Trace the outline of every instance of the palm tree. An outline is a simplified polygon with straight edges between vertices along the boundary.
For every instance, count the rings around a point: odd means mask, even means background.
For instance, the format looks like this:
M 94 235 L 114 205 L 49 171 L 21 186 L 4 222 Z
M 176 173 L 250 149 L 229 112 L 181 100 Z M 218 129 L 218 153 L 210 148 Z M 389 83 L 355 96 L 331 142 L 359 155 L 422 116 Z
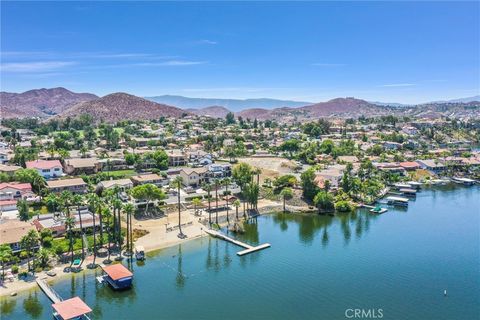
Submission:
M 95 193 L 91 193 L 87 195 L 87 199 L 90 209 L 92 213 L 93 221 L 93 261 L 91 265 L 90 264 L 91 269 L 96 267 L 96 263 L 95 263 L 97 251 L 96 234 L 96 222 L 95 215 L 97 211 L 98 211 L 100 218 L 101 216 L 101 210 L 102 208 L 100 200 L 98 196 L 99 195 L 93 194 Z M 102 227 L 101 222 L 101 218 L 100 220 L 101 237 L 103 237 Z
M 236 220 L 238 220 L 239 219 L 238 214 L 238 209 L 240 206 L 241 205 L 240 200 L 236 199 L 233 203 L 234 208 L 235 206 L 236 212 Z
M 106 219 L 107 225 L 108 248 L 108 256 L 104 263 L 111 263 L 110 257 L 111 253 L 111 244 L 113 236 L 112 234 L 113 230 L 112 225 L 113 222 L 111 221 L 112 217 L 112 215 L 111 211 L 109 207 L 104 207 L 102 213 L 102 218 Z
M 30 230 L 26 235 L 21 238 L 21 247 L 26 251 L 27 255 L 27 259 L 28 269 L 31 270 L 30 265 L 30 259 L 32 256 L 32 252 L 35 247 L 38 246 L 39 236 L 38 238 L 38 233 L 34 230 Z
M 46 267 L 48 266 L 48 262 L 51 256 L 51 251 L 45 248 L 41 248 L 38 252 L 37 254 L 37 258 L 38 258 L 42 267 Z
M 132 220 L 132 216 L 135 210 L 135 208 L 133 204 L 129 203 L 123 207 L 124 212 L 126 213 L 127 219 L 127 253 L 131 255 L 133 251 L 133 241 Z
M 59 200 L 58 196 L 52 193 L 45 197 L 44 200 L 48 209 L 52 211 L 50 212 L 56 212 L 59 205 Z
M 218 226 L 218 188 L 219 184 L 218 179 L 215 179 L 215 197 L 216 207 L 215 218 L 215 222 Z
M 222 181 L 225 186 L 225 195 L 227 198 L 226 203 L 226 211 L 227 223 L 229 226 L 229 208 L 228 197 L 229 199 L 228 191 L 228 187 L 231 182 L 231 179 L 227 177 L 228 178 L 224 178 L 223 181 Z
M 183 181 L 183 180 L 181 176 L 178 176 L 173 180 L 172 185 L 177 188 L 178 209 L 178 224 L 179 232 L 178 237 L 180 238 L 184 238 L 185 236 L 182 231 L 181 226 L 181 206 L 180 208 L 181 202 L 180 195 L 180 191 Z
M 11 247 L 7 244 L 2 244 L 4 245 L 0 245 L 0 262 L 2 266 L 2 277 L 4 280 L 5 276 L 5 264 L 9 263 L 12 259 L 13 257 L 13 253 Z
M 73 204 L 77 206 L 77 212 L 79 220 L 81 237 L 82 257 L 82 263 L 85 257 L 85 247 L 83 239 L 84 233 L 82 218 L 80 208 L 83 202 L 83 198 L 82 196 L 77 194 L 73 196 Z
M 283 211 L 285 214 L 286 210 L 286 200 L 293 198 L 293 190 L 290 188 L 287 187 L 281 190 L 283 191 L 279 192 L 283 199 Z
M 208 201 L 208 205 L 209 219 L 209 223 L 211 226 L 211 195 L 212 185 L 208 183 L 206 183 L 203 185 L 203 189 L 207 191 Z
M 69 248 L 71 256 L 71 266 L 73 265 L 74 259 L 74 248 L 73 244 L 74 240 L 74 234 L 73 230 L 75 226 L 75 221 L 72 217 L 68 216 L 65 221 L 65 227 L 67 228 L 67 232 L 69 239 Z

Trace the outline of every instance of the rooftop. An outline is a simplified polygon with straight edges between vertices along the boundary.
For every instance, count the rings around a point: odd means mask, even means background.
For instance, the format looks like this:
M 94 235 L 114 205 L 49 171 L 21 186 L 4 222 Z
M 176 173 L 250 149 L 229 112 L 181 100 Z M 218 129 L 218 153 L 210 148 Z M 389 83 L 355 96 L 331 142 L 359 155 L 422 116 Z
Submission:
M 64 320 L 76 318 L 91 312 L 93 310 L 78 297 L 75 297 L 70 299 L 59 302 L 51 305 L 55 310 Z
M 26 162 L 26 168 L 43 169 L 51 169 L 57 167 L 62 167 L 62 166 L 59 160 L 33 160 L 35 161 L 30 161 Z
M 124 266 L 121 264 L 116 264 L 104 267 L 103 266 L 103 271 L 113 280 L 115 281 L 123 278 L 132 277 L 133 273 Z

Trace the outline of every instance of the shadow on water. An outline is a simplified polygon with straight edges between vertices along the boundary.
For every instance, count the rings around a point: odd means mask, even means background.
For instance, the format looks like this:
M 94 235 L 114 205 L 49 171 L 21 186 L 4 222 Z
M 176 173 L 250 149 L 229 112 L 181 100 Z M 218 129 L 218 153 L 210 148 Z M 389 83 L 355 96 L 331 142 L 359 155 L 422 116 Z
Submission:
M 184 288 L 186 280 L 186 276 L 183 272 L 183 260 L 182 249 L 182 245 L 178 245 L 177 264 L 177 274 L 175 278 L 175 283 L 177 288 L 182 289 Z
M 30 318 L 37 319 L 41 317 L 43 311 L 43 307 L 39 300 L 38 293 L 39 295 L 38 291 L 36 291 L 32 293 L 29 293 L 29 295 L 23 302 L 23 306 L 26 313 L 32 317 Z
M 4 316 L 11 314 L 14 310 L 16 306 L 17 302 L 16 300 L 12 299 L 2 299 L 0 306 L 0 314 Z

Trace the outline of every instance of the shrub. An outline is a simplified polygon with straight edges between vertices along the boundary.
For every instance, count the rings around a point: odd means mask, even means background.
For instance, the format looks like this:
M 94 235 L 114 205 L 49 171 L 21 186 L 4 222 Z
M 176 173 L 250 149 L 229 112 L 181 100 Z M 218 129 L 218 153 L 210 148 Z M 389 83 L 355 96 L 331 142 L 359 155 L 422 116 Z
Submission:
M 18 265 L 14 265 L 11 267 L 11 271 L 13 274 L 17 274 L 19 271 L 19 267 Z

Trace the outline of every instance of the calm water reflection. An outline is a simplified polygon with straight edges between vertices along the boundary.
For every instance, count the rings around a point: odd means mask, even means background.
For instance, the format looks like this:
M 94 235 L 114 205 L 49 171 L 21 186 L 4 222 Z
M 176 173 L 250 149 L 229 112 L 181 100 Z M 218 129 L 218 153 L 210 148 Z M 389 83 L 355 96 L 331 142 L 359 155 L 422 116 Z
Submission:
M 364 210 L 335 216 L 276 214 L 260 217 L 246 226 L 246 233 L 237 237 L 251 244 L 272 243 L 271 248 L 242 257 L 235 255 L 242 248 L 211 238 L 204 238 L 148 255 L 146 262 L 124 261 L 135 273 L 134 289 L 123 292 L 114 292 L 94 280 L 99 271 L 82 273 L 56 282 L 52 286 L 64 297 L 79 296 L 89 304 L 96 319 L 279 319 L 345 319 L 345 308 L 383 308 L 384 319 L 479 319 L 480 289 L 479 257 L 480 204 L 479 187 L 423 190 L 405 211 L 393 209 L 379 217 Z M 2 319 L 51 319 L 50 303 L 43 293 L 34 290 L 1 300 Z M 443 289 L 448 289 L 449 296 L 443 297 Z

